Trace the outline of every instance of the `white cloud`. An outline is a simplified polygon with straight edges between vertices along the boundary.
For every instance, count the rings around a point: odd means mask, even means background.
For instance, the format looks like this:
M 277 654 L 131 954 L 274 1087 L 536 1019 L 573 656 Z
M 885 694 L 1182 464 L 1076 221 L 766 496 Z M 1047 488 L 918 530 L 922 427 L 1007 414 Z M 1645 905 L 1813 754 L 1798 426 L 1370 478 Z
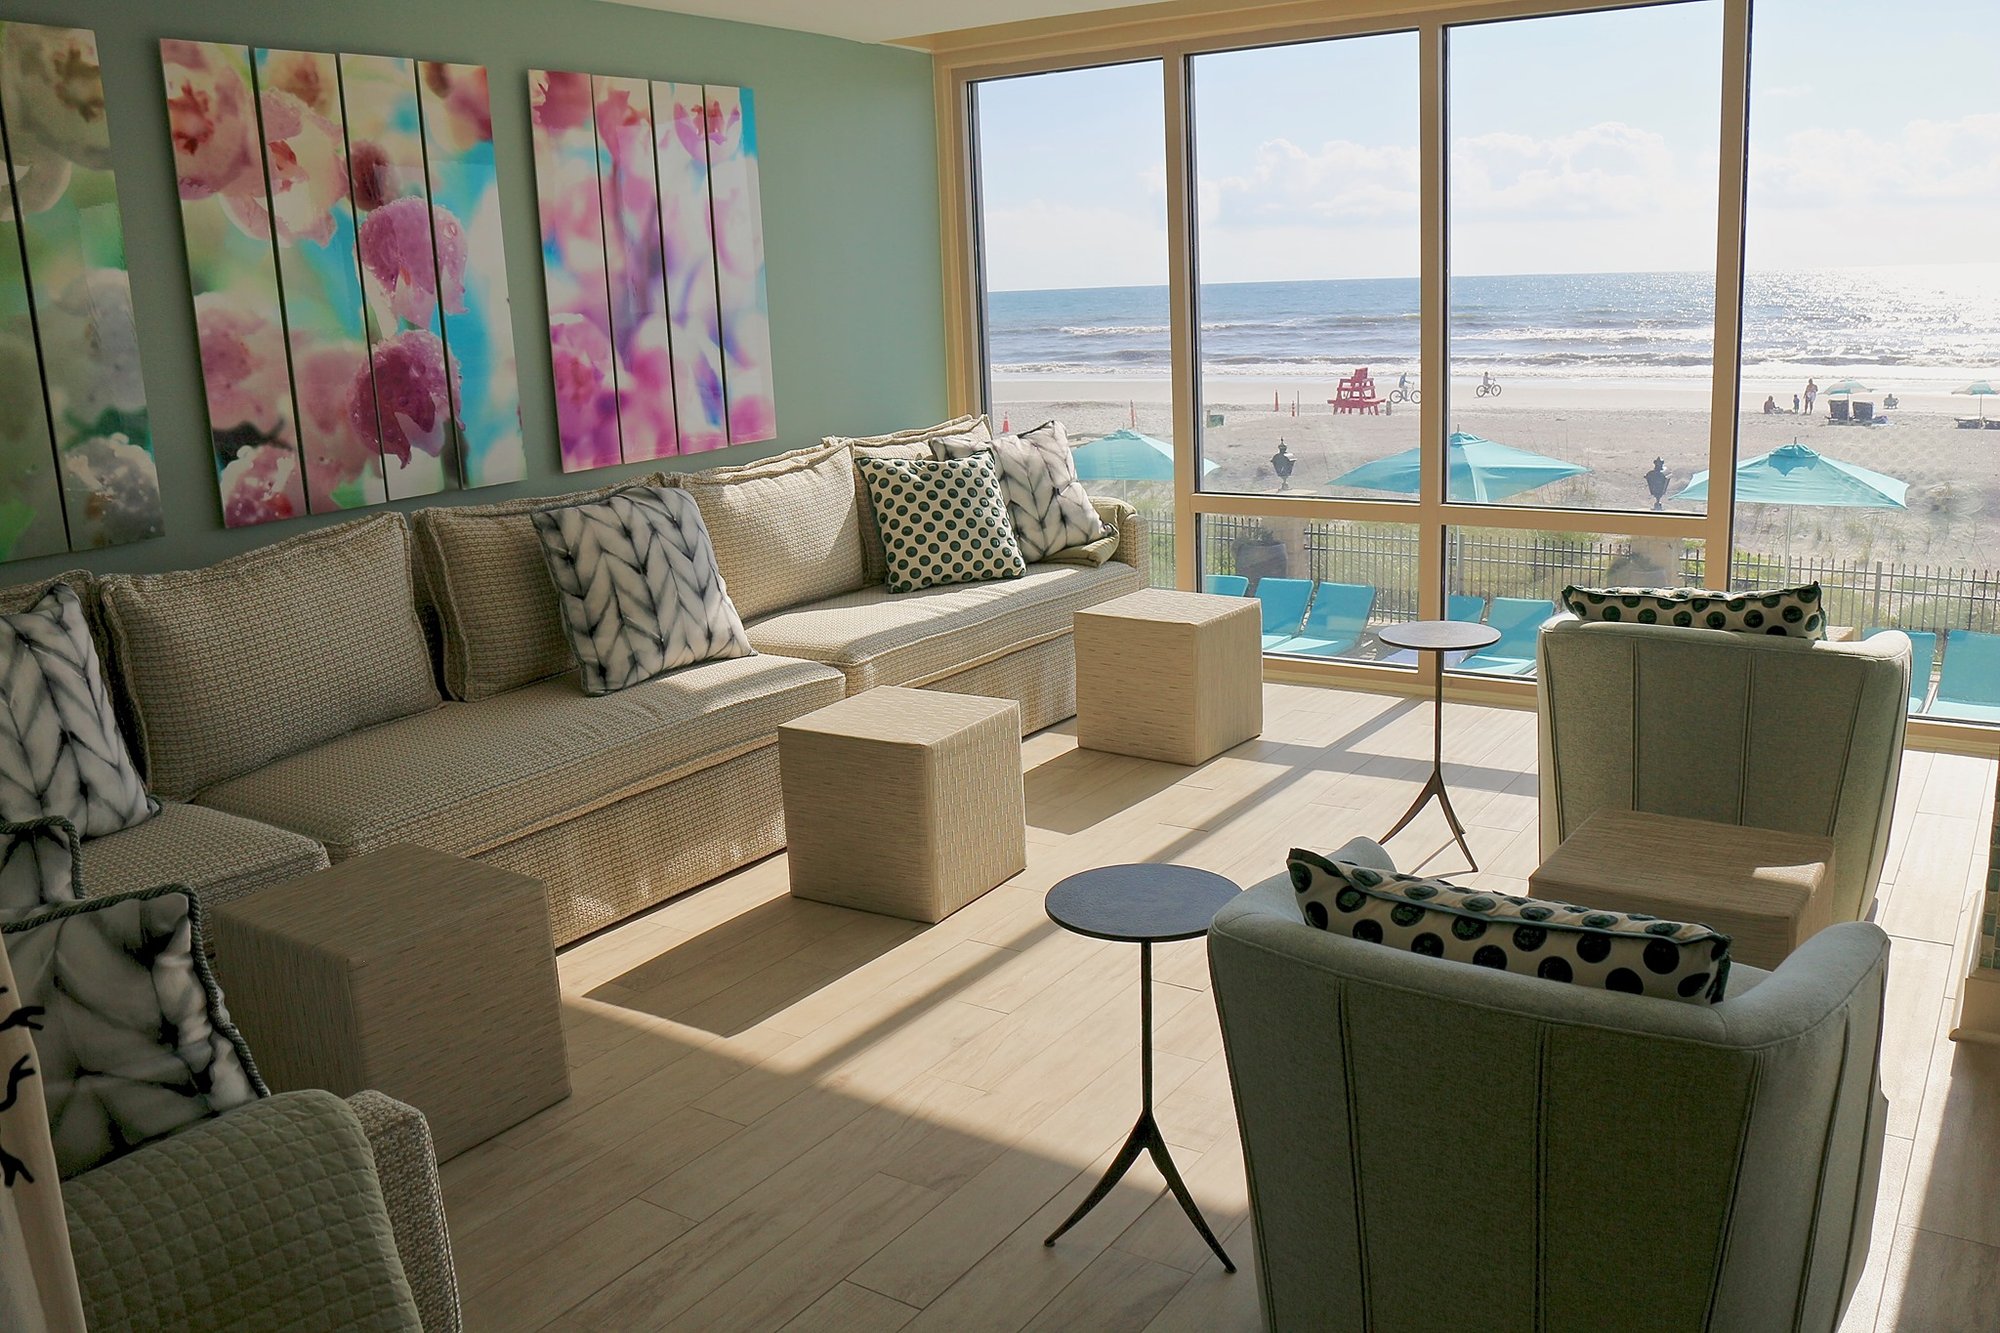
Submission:
M 1288 139 L 1276 137 L 1257 146 L 1248 170 L 1238 174 L 1203 178 L 1199 185 L 1205 217 L 1221 223 L 1353 222 L 1416 221 L 1420 195 L 1419 159 L 1416 149 L 1391 146 L 1373 147 L 1345 140 L 1329 140 L 1316 150 L 1304 148 Z

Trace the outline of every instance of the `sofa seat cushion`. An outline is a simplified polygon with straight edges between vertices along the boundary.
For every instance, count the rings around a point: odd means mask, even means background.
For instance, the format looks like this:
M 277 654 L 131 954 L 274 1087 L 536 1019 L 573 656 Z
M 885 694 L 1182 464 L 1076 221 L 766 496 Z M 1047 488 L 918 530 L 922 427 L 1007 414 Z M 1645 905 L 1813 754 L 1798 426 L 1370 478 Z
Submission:
M 83 895 L 95 897 L 174 883 L 188 887 L 208 910 L 258 888 L 327 867 L 325 848 L 301 834 L 199 805 L 165 802 L 154 818 L 132 828 L 84 842 L 81 854 Z
M 476 854 L 773 741 L 778 725 L 844 697 L 840 675 L 812 662 L 758 656 L 695 665 L 605 696 L 586 696 L 571 673 L 476 702 L 455 703 L 328 742 L 206 791 L 202 804 L 303 833 L 324 845 L 335 861 L 404 841 L 460 855 Z
M 353 1110 L 328 1091 L 287 1092 L 195 1125 L 182 1133 L 64 1183 L 63 1192 L 86 1318 L 93 1329 L 330 1330 L 419 1330 L 421 1320 L 400 1260 L 368 1139 Z
M 879 585 L 769 615 L 747 626 L 751 643 L 759 652 L 826 663 L 845 674 L 849 694 L 882 685 L 921 685 L 1071 632 L 1073 612 L 1138 589 L 1141 574 L 1131 566 L 1116 561 L 1099 567 L 1047 564 L 1029 566 L 1026 577 L 996 582 L 941 586 L 896 595 Z

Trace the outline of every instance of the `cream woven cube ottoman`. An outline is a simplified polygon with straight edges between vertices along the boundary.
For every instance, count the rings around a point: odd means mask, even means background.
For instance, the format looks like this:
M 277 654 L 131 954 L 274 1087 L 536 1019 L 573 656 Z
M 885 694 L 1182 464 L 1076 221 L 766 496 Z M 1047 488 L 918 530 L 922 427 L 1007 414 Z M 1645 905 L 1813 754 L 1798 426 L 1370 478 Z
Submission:
M 440 1160 L 452 1157 L 569 1095 L 569 1076 L 545 886 L 535 879 L 422 847 L 398 844 L 225 903 L 210 916 L 224 1000 L 272 1090 L 318 1087 L 345 1096 L 371 1087 L 423 1111 Z
M 792 895 L 931 923 L 941 920 L 1025 868 L 1026 848 L 1019 703 L 1010 700 L 897 687 L 876 687 L 783 725 L 778 733 Z
M 1263 719 L 1261 614 L 1256 599 L 1147 588 L 1074 614 L 1078 745 L 1085 748 L 1194 766 L 1260 733 Z

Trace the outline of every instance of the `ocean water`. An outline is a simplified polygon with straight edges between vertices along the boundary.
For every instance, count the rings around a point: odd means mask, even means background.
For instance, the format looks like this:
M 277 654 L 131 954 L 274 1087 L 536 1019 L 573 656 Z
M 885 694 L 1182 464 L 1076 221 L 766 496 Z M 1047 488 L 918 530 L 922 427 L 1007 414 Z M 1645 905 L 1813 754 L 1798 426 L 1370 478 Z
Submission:
M 1745 378 L 1869 373 L 1917 389 L 2000 372 L 2000 264 L 1753 273 L 1746 278 L 1744 321 Z M 1457 276 L 1450 286 L 1453 373 L 1502 377 L 1700 379 L 1713 361 L 1713 283 L 1710 274 L 1671 273 Z M 1201 353 L 1205 376 L 1326 378 L 1367 364 L 1380 376 L 1417 368 L 1419 336 L 1418 283 L 1412 278 L 1207 285 L 1202 289 Z M 996 374 L 1164 376 L 1169 368 L 1168 290 L 1163 286 L 996 292 L 988 296 L 988 340 Z

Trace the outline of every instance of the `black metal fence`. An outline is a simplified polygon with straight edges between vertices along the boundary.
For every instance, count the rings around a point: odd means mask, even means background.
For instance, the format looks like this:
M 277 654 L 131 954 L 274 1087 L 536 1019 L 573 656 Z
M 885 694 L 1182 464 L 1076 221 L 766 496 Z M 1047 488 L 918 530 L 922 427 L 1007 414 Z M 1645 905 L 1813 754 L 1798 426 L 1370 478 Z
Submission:
M 1703 543 L 1694 540 L 1636 541 L 1550 531 L 1523 534 L 1454 528 L 1447 554 L 1451 591 L 1490 597 L 1551 597 L 1567 585 L 1713 585 Z M 1956 629 L 2000 633 L 2000 571 L 1807 556 L 1788 559 L 1738 550 L 1731 560 L 1727 586 L 1747 587 L 1818 581 L 1826 593 L 1829 622 L 1869 629 L 1880 627 L 1938 631 Z M 1263 520 L 1211 515 L 1199 524 L 1202 569 L 1209 574 L 1276 574 L 1370 585 L 1378 589 L 1375 616 L 1383 622 L 1417 617 L 1417 535 L 1410 525 L 1312 522 L 1303 524 L 1307 569 L 1292 568 L 1290 555 Z M 1154 583 L 1173 583 L 1174 515 L 1170 509 L 1145 509 Z M 1247 567 L 1274 549 L 1288 562 L 1283 568 Z

